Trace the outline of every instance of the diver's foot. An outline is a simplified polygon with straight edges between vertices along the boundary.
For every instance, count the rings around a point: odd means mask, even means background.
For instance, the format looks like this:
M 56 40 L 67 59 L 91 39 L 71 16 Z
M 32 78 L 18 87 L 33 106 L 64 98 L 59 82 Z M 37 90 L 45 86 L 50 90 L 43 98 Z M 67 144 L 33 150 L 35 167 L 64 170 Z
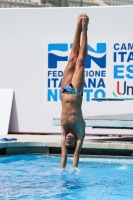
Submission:
M 81 31 L 82 31 L 82 14 L 78 16 L 77 24 L 77 28 Z
M 82 31 L 85 30 L 89 29 L 88 28 L 89 18 L 87 15 L 87 14 L 83 13 L 82 16 Z

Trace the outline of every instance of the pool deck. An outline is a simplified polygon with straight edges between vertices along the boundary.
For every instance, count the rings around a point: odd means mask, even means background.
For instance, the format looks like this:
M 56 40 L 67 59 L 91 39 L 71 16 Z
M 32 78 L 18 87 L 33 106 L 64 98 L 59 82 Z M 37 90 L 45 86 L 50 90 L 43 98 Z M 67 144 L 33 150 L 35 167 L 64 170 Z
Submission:
M 61 145 L 60 143 L 61 135 L 27 135 L 12 134 L 8 135 L 1 135 L 0 138 L 15 138 L 18 140 L 14 141 L 0 142 L 0 155 L 20 154 L 27 153 L 31 153 L 52 154 L 60 154 L 61 152 Z M 81 152 L 82 155 L 98 155 L 119 156 L 133 156 L 133 137 L 126 137 L 128 136 L 122 137 L 109 137 L 90 136 L 86 136 L 83 145 Z

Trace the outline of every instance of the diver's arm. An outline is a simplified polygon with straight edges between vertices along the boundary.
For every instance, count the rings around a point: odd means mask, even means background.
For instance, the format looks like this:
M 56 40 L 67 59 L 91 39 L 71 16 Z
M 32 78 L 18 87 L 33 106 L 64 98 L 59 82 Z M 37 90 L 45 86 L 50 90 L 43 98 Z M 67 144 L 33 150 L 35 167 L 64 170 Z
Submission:
M 65 137 L 62 133 L 61 142 L 61 168 L 64 169 L 66 167 L 67 155 L 66 142 Z
M 85 135 L 85 133 L 83 136 L 78 139 L 77 140 L 75 149 L 73 157 L 73 165 L 74 169 L 76 167 L 78 167 L 79 160 L 79 156 L 83 142 Z

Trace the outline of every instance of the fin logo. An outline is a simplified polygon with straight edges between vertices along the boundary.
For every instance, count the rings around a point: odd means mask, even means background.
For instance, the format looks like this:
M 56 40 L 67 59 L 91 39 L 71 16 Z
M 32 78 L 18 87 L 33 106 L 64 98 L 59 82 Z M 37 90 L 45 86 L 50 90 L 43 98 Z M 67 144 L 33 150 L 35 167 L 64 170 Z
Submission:
M 72 48 L 72 44 L 68 45 L 67 43 L 59 43 L 57 44 L 48 44 L 48 68 L 51 69 L 55 69 L 59 66 L 57 64 L 58 62 L 59 61 L 68 61 L 68 50 Z M 85 63 L 85 68 L 91 68 L 92 66 L 92 61 L 96 63 L 99 67 L 100 68 L 106 68 L 106 43 L 97 43 L 96 48 L 96 50 L 94 50 L 89 44 L 88 47 L 88 51 Z

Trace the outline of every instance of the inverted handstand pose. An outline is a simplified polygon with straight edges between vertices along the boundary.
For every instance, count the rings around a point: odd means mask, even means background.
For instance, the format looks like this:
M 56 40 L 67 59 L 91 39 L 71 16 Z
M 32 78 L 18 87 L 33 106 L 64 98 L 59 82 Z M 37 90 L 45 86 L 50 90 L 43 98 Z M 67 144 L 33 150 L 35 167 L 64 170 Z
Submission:
M 72 48 L 68 63 L 64 71 L 64 74 L 62 80 L 62 90 L 61 88 L 62 96 L 62 103 L 61 124 L 62 133 L 61 142 L 61 148 L 62 152 L 61 163 L 61 169 L 65 168 L 67 159 L 67 148 L 74 148 L 73 163 L 73 167 L 78 167 L 79 156 L 85 135 L 85 122 L 84 122 L 81 108 L 82 104 L 83 89 L 84 83 L 84 64 L 87 53 L 87 31 L 89 19 L 87 15 L 86 14 L 83 14 L 79 15 L 75 34 Z M 80 38 L 82 32 L 82 37 L 81 46 L 80 43 Z

